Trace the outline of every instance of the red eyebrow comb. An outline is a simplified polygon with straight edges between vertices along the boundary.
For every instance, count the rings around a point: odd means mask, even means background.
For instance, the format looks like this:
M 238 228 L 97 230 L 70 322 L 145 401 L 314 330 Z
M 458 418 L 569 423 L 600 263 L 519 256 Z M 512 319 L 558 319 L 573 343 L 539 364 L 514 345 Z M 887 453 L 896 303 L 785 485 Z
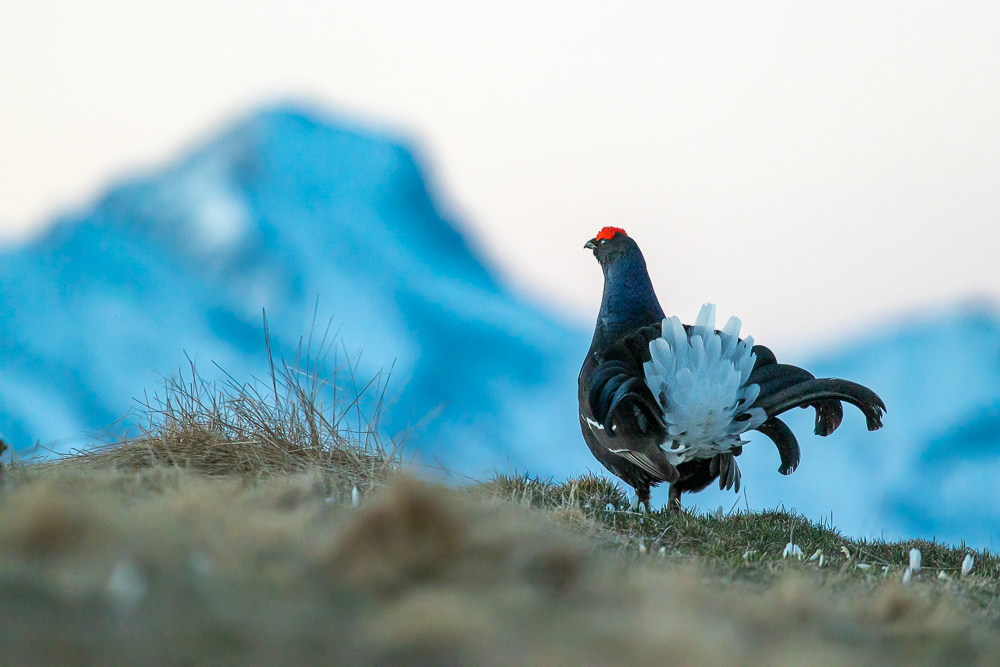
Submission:
M 625 236 L 628 236 L 625 230 L 616 227 L 606 226 L 600 230 L 596 237 L 596 240 L 612 239 L 616 233 L 620 233 Z

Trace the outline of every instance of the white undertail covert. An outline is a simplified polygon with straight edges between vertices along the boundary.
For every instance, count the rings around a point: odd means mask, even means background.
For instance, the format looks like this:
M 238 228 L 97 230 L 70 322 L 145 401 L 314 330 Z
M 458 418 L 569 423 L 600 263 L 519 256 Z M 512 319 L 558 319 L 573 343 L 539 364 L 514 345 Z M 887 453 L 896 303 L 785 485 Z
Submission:
M 753 338 L 748 336 L 744 341 L 739 339 L 741 323 L 735 316 L 729 319 L 722 331 L 715 331 L 715 305 L 706 303 L 701 309 L 695 325 L 687 331 L 676 316 L 663 319 L 661 337 L 650 341 L 651 360 L 644 364 L 645 380 L 660 405 L 668 430 L 668 439 L 660 445 L 671 464 L 676 465 L 692 459 L 708 458 L 743 444 L 740 434 L 758 427 L 767 419 L 763 409 L 751 407 L 760 392 L 758 384 L 747 384 L 756 359 L 752 352 Z

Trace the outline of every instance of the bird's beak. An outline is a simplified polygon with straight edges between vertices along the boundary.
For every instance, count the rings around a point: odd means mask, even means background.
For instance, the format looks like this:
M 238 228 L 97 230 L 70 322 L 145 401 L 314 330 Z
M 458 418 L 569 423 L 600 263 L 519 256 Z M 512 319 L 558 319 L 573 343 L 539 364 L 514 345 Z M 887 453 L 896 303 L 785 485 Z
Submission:
M 597 239 L 595 238 L 590 240 L 584 245 L 584 249 L 596 250 L 597 245 L 596 244 Z

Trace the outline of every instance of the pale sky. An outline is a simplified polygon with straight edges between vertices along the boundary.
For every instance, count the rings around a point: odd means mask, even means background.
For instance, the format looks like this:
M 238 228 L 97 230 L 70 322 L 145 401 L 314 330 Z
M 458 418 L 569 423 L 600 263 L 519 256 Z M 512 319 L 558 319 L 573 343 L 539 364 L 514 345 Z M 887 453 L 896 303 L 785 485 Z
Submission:
M 584 244 L 603 225 L 623 226 L 643 247 L 664 310 L 692 321 L 703 301 L 717 303 L 721 321 L 736 313 L 759 342 L 809 350 L 894 321 L 906 312 L 958 298 L 1000 296 L 1000 2 L 613 2 L 289 2 L 192 0 L 19 2 L 0 0 L 0 239 L 10 244 L 38 230 L 58 212 L 83 205 L 128 172 L 155 168 L 250 108 L 282 99 L 298 98 L 414 140 L 430 168 L 435 190 L 449 211 L 469 226 L 477 242 L 513 282 L 579 322 L 592 322 L 600 302 L 602 274 Z

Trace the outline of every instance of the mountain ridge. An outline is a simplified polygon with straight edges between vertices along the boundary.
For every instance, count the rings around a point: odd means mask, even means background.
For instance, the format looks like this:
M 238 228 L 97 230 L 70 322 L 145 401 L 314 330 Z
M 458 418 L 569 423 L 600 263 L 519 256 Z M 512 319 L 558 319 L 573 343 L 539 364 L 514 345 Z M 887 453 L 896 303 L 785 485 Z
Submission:
M 562 337 L 576 338 L 585 353 L 586 333 L 552 319 L 522 296 L 509 292 L 472 251 L 455 225 L 441 218 L 424 185 L 416 158 L 402 146 L 374 134 L 340 128 L 297 110 L 279 109 L 255 114 L 179 161 L 114 188 L 83 213 L 64 217 L 34 242 L 5 254 L 0 303 L 5 305 L 3 385 L 17 387 L 20 400 L 0 386 L 6 417 L 0 428 L 18 448 L 27 440 L 65 434 L 74 424 L 113 423 L 136 392 L 150 387 L 152 372 L 139 385 L 86 362 L 104 356 L 109 367 L 162 373 L 184 362 L 183 351 L 211 360 L 237 378 L 260 374 L 264 360 L 261 308 L 267 310 L 276 356 L 293 356 L 298 339 L 311 329 L 318 298 L 320 323 L 332 317 L 349 349 L 364 349 L 362 375 L 395 365 L 395 375 L 418 399 L 398 405 L 396 411 L 420 417 L 447 402 L 470 427 L 485 417 L 466 400 L 473 386 L 475 396 L 489 398 L 491 390 L 477 381 L 485 366 L 494 383 L 505 379 L 528 392 L 571 370 L 570 355 L 559 352 Z M 61 433 L 48 417 L 24 418 L 29 400 L 56 384 L 80 399 L 64 401 Z M 116 358 L 148 361 L 122 365 L 76 328 L 79 323 L 95 328 L 121 326 Z M 186 322 L 170 345 L 142 349 L 142 342 L 163 337 L 157 320 Z M 460 390 L 454 398 L 441 393 L 445 368 Z M 521 399 L 497 395 L 497 401 L 516 413 Z M 99 394 L 116 398 L 101 402 L 83 379 L 104 387 Z M 25 293 L 35 294 L 39 309 L 23 308 Z M 45 332 L 31 330 L 30 319 L 46 321 Z M 566 413 L 562 431 L 575 424 L 573 412 Z M 155 303 L 155 319 L 142 311 Z M 491 348 L 496 361 L 483 362 Z M 503 446 L 517 446 L 514 434 Z

